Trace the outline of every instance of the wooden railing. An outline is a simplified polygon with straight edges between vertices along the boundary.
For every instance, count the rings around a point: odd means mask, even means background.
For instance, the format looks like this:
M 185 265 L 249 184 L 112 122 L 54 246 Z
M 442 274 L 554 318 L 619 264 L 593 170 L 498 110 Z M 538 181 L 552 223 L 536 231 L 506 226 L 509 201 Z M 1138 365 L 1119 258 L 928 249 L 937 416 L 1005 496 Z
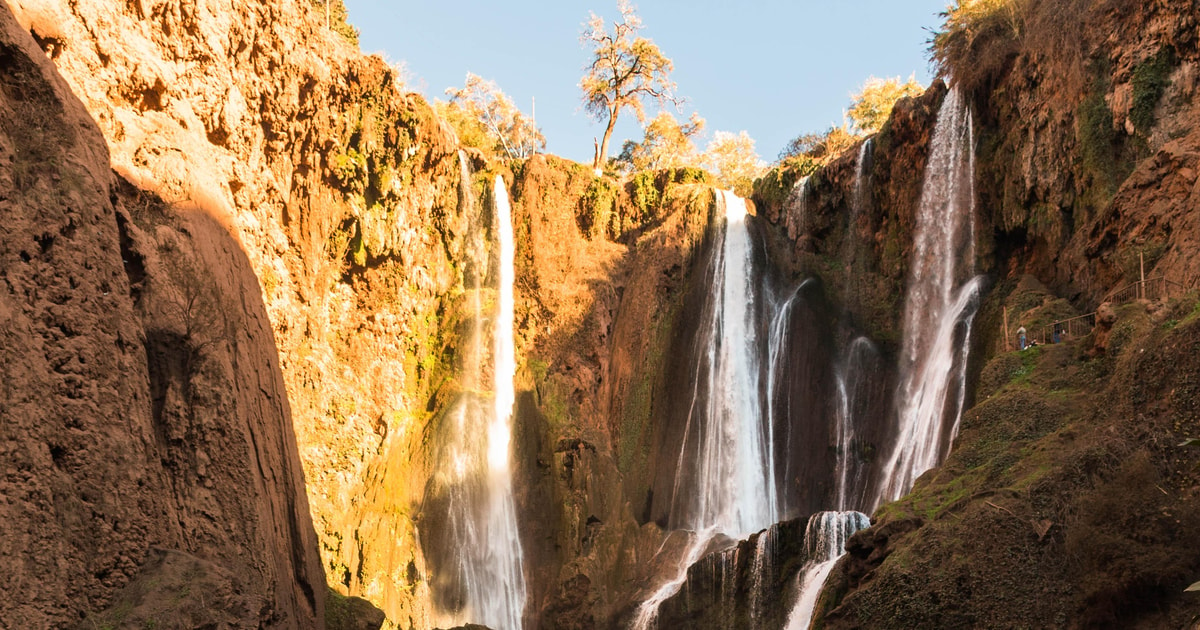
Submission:
M 1083 315 L 1064 320 L 1057 321 L 1038 330 L 1033 337 L 1039 344 L 1056 343 L 1069 339 L 1083 337 L 1090 333 L 1096 323 L 1096 312 L 1092 312 Z
M 1157 300 L 1170 296 L 1173 292 L 1177 295 L 1185 292 L 1187 288 L 1178 283 L 1170 281 L 1163 277 L 1154 277 L 1139 281 L 1118 289 L 1108 294 L 1101 302 L 1119 304 L 1140 299 Z
M 1147 300 L 1154 301 L 1185 293 L 1188 289 L 1183 285 L 1160 276 L 1144 279 L 1113 291 L 1106 295 L 1102 303 L 1121 304 L 1137 300 Z M 1083 337 L 1090 333 L 1096 324 L 1096 312 L 1091 312 L 1086 314 L 1052 323 L 1030 332 L 1026 342 L 1039 344 L 1058 343 L 1069 339 Z M 1006 338 L 1005 347 L 1011 348 L 1010 341 Z M 1005 316 L 1005 326 L 1007 330 L 1007 315 L 1006 311 Z

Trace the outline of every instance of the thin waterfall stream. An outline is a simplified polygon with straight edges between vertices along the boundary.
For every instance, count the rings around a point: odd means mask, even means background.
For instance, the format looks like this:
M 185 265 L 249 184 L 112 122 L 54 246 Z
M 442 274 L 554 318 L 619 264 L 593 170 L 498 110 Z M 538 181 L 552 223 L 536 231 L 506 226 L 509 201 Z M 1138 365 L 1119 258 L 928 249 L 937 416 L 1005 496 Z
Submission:
M 438 583 L 443 592 L 441 603 L 442 624 L 480 623 L 497 630 L 521 630 L 527 593 L 512 484 L 510 459 L 515 367 L 515 346 L 513 338 L 514 247 L 510 208 L 503 178 L 496 177 L 494 192 L 498 266 L 497 307 L 494 317 L 492 404 L 479 392 L 484 356 L 484 336 L 480 278 L 486 274 L 487 258 L 483 238 L 474 239 L 467 279 L 467 298 L 474 317 L 468 326 L 462 370 L 464 392 L 447 413 L 448 432 L 442 455 L 438 483 L 445 488 L 446 531 L 423 531 L 422 537 L 438 539 L 437 551 L 443 559 Z M 464 202 L 469 208 L 474 202 L 469 189 L 470 170 L 461 152 Z M 481 225 L 473 230 L 482 235 Z

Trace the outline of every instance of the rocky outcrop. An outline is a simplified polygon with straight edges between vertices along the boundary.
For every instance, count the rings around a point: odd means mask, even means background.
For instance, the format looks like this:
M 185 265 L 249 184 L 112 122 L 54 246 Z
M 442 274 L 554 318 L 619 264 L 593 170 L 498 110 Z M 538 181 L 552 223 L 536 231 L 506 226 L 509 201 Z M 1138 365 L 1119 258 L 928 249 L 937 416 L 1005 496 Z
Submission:
M 0 543 L 13 566 L 3 579 L 0 624 L 9 627 L 69 627 L 79 623 L 193 625 L 216 623 L 263 627 L 320 628 L 325 593 L 287 398 L 260 287 L 237 237 L 203 206 L 166 208 L 156 196 L 114 176 L 106 142 L 85 108 L 26 29 L 6 7 L 0 7 L 0 91 L 0 207 L 5 219 L 0 245 L 5 290 L 0 293 L 0 332 L 3 363 L 0 439 L 7 463 L 0 489 Z M 176 605 L 189 592 L 211 598 L 208 605 Z

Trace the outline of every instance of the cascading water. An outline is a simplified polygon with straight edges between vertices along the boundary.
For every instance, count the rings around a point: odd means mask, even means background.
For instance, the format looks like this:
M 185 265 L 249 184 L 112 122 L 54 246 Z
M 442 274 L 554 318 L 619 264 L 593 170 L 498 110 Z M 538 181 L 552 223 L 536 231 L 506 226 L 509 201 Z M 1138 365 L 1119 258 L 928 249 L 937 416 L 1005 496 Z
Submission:
M 473 259 L 469 300 L 475 313 L 464 349 L 463 381 L 466 391 L 446 415 L 451 425 L 438 473 L 438 485 L 446 488 L 446 531 L 423 531 L 423 537 L 441 539 L 439 554 L 449 557 L 446 577 L 436 578 L 442 586 L 441 604 L 449 624 L 481 623 L 498 630 L 521 630 L 526 594 L 511 477 L 509 452 L 514 395 L 515 355 L 513 337 L 513 302 L 514 250 L 509 203 L 502 178 L 497 177 L 495 189 L 496 218 L 498 223 L 499 285 L 494 333 L 493 403 L 489 410 L 484 398 L 474 391 L 479 386 L 482 358 L 482 308 L 477 284 L 486 260 L 481 244 L 468 256 Z M 469 180 L 470 172 L 461 154 L 464 181 Z M 464 195 L 470 195 L 464 184 Z
M 860 448 L 858 430 L 864 415 L 862 407 L 871 379 L 875 377 L 874 364 L 879 352 L 866 337 L 859 336 L 854 339 L 846 349 L 842 360 L 835 370 L 837 400 L 835 432 L 837 439 L 836 491 L 835 504 L 838 511 L 846 511 L 860 507 L 865 498 L 866 476 L 857 453 Z
M 768 355 L 766 381 L 766 414 L 768 479 L 774 480 L 778 479 L 774 453 L 777 437 L 775 433 L 776 427 L 781 425 L 790 429 L 790 423 L 786 423 L 790 410 L 790 400 L 780 402 L 778 392 L 782 390 L 786 391 L 787 384 L 785 380 L 789 330 L 795 303 L 805 285 L 810 281 L 806 280 L 785 299 L 774 307 L 768 331 L 767 348 Z M 784 512 L 784 499 L 777 497 L 775 503 L 777 512 Z M 782 438 L 786 445 L 789 436 L 785 434 Z
M 787 210 L 786 221 L 786 228 L 789 239 L 796 240 L 804 234 L 807 228 L 808 200 L 810 192 L 810 180 L 807 175 L 798 180 L 790 192 L 785 202 L 785 206 Z
M 856 162 L 852 206 L 851 210 L 854 215 L 858 215 L 866 211 L 869 189 L 871 168 L 873 155 L 874 137 L 872 136 L 863 141 L 860 147 Z
M 487 541 L 494 563 L 494 582 L 482 608 L 481 621 L 497 630 L 517 630 L 521 627 L 526 595 L 522 553 L 517 525 L 510 467 L 510 448 L 513 406 L 515 402 L 514 379 L 516 372 L 514 321 L 515 248 L 509 199 L 503 178 L 497 174 L 494 189 L 499 255 L 499 279 L 498 306 L 495 327 L 494 384 L 494 414 L 488 429 L 488 458 L 491 490 L 491 506 Z
M 973 125 L 967 105 L 957 90 L 949 91 L 938 115 L 917 216 L 910 277 L 904 315 L 902 349 L 900 357 L 900 385 L 897 392 L 897 435 L 881 469 L 883 476 L 874 506 L 895 499 L 907 492 L 918 475 L 937 465 L 956 432 L 963 405 L 965 372 L 970 330 L 983 280 L 973 277 L 975 243 Z
M 969 334 L 983 279 L 972 278 L 974 259 L 973 129 L 969 111 L 958 92 L 951 90 L 942 106 L 934 135 L 917 218 L 908 294 L 906 301 L 900 371 L 901 384 L 897 391 L 898 433 L 883 464 L 879 490 L 867 503 L 862 496 L 864 481 L 854 462 L 856 402 L 869 371 L 864 367 L 876 352 L 870 342 L 861 336 L 850 343 L 837 370 L 837 434 L 839 458 L 836 474 L 837 504 L 840 511 L 862 506 L 870 510 L 907 492 L 918 475 L 938 464 L 956 430 L 962 412 Z M 857 512 L 820 512 L 810 519 L 805 539 L 811 554 L 798 583 L 799 596 L 788 621 L 788 630 L 806 630 L 826 577 L 843 552 L 847 537 L 870 524 L 866 516 Z M 851 225 L 867 203 L 865 176 L 871 145 L 866 141 L 860 151 L 855 180 Z M 842 255 L 850 265 L 854 252 L 845 250 Z M 854 240 L 848 235 L 847 248 Z
M 807 560 L 798 582 L 798 599 L 788 619 L 786 630 L 807 630 L 818 598 L 830 571 L 844 552 L 846 541 L 856 532 L 869 526 L 870 522 L 866 514 L 851 511 L 847 512 L 820 512 L 810 517 L 805 534 Z
M 745 200 L 728 191 L 719 191 L 726 226 L 711 261 L 712 290 L 705 306 L 694 389 L 678 463 L 671 513 L 671 527 L 694 532 L 676 574 L 637 609 L 632 627 L 639 630 L 653 627 L 660 604 L 679 590 L 689 566 L 697 561 L 715 536 L 721 534 L 740 539 L 777 521 L 777 498 L 772 473 L 771 451 L 762 412 L 755 303 L 757 280 L 752 274 L 751 238 L 746 224 L 747 209 Z

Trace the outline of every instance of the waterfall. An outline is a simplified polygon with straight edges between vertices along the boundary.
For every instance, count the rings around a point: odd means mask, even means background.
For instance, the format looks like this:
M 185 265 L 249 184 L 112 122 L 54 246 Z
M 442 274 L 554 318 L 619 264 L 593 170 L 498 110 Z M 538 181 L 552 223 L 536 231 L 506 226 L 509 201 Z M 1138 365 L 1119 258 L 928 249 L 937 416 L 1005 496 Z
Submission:
M 872 136 L 863 141 L 860 147 L 856 162 L 852 202 L 852 215 L 857 216 L 867 210 L 870 176 L 873 154 L 874 137 Z
M 809 518 L 805 534 L 805 545 L 807 553 L 807 560 L 798 581 L 798 594 L 797 602 L 788 617 L 786 630 L 808 630 L 812 615 L 825 581 L 836 562 L 844 554 L 846 541 L 856 532 L 870 526 L 869 517 L 859 512 L 827 512 L 818 512 Z
M 487 263 L 481 238 L 468 254 L 470 265 L 468 300 L 475 313 L 464 348 L 463 381 L 466 391 L 447 413 L 446 437 L 434 486 L 445 488 L 446 526 L 422 531 L 422 538 L 441 541 L 436 552 L 445 558 L 434 580 L 443 592 L 439 603 L 448 624 L 481 623 L 497 630 L 521 630 L 526 594 L 510 467 L 511 422 L 514 397 L 515 354 L 513 336 L 513 310 L 514 250 L 509 203 L 502 178 L 497 177 L 495 190 L 499 267 L 498 308 L 494 318 L 493 399 L 490 407 L 478 392 L 482 359 L 482 310 L 478 284 Z M 462 175 L 469 182 L 470 172 L 463 158 Z M 464 183 L 461 193 L 471 198 L 468 185 Z
M 917 216 L 903 326 L 903 338 L 900 359 L 900 385 L 897 391 L 897 435 L 881 468 L 883 477 L 874 505 L 896 499 L 908 491 L 918 475 L 937 465 L 955 435 L 963 406 L 965 372 L 970 330 L 982 284 L 982 278 L 972 278 L 975 252 L 973 125 L 966 103 L 956 90 L 949 91 L 938 115 Z
M 850 343 L 835 371 L 836 392 L 835 433 L 837 440 L 836 491 L 835 504 L 837 510 L 844 511 L 860 507 L 864 499 L 866 480 L 858 458 L 859 443 L 858 428 L 865 419 L 863 406 L 872 380 L 875 376 L 876 361 L 879 352 L 866 337 L 858 336 Z
M 788 340 L 794 304 L 808 280 L 800 284 L 783 302 L 775 306 L 768 331 L 767 349 L 768 353 L 765 406 L 766 414 L 768 478 L 773 488 L 779 488 L 773 484 L 779 478 L 775 460 L 776 428 L 781 419 L 776 401 L 778 393 L 782 389 L 786 392 L 787 385 L 785 381 Z M 786 509 L 786 500 L 777 496 L 775 500 L 777 519 Z M 782 418 L 786 422 L 791 407 L 789 394 Z M 789 437 L 786 432 L 782 437 L 786 445 Z M 782 463 L 786 475 L 787 464 L 786 460 Z
M 726 224 L 711 260 L 712 287 L 704 308 L 700 342 L 693 375 L 694 390 L 686 422 L 673 491 L 671 527 L 694 532 L 675 575 L 638 608 L 632 627 L 641 630 L 653 627 L 660 604 L 679 590 L 689 567 L 701 557 L 709 544 L 718 534 L 740 539 L 777 521 L 777 499 L 773 476 L 772 451 L 763 419 L 755 302 L 758 281 L 752 272 L 752 251 L 745 200 L 728 191 L 718 192 Z
M 750 592 L 750 617 L 755 620 L 762 619 L 766 608 L 769 603 L 765 597 L 766 590 L 773 580 L 775 568 L 775 554 L 777 530 L 777 525 L 773 525 L 759 534 L 755 544 L 751 575 Z
M 804 176 L 796 182 L 785 201 L 786 214 L 785 221 L 788 238 L 794 241 L 798 240 L 807 230 L 808 198 L 810 193 L 809 176 Z
M 494 382 L 494 409 L 487 433 L 490 494 L 489 524 L 487 542 L 493 564 L 493 582 L 481 599 L 478 618 L 482 623 L 498 630 L 520 630 L 526 592 L 522 563 L 522 554 L 517 527 L 510 468 L 510 446 L 515 395 L 513 381 L 516 371 L 514 325 L 515 248 L 509 199 L 503 178 L 497 174 L 494 189 L 499 254 L 498 291 L 498 307 L 495 321 Z
M 777 514 L 775 486 L 768 473 L 772 468 L 762 415 L 759 388 L 760 365 L 755 320 L 755 289 L 757 281 L 752 274 L 752 254 L 745 201 L 728 191 L 720 191 L 726 224 L 720 248 L 714 258 L 711 303 L 706 308 L 709 319 L 704 325 L 699 367 L 707 382 L 695 391 L 687 421 L 679 463 L 680 474 L 676 479 L 672 512 L 673 526 L 698 531 L 713 529 L 733 537 L 744 537 L 775 522 Z M 688 459 L 684 454 L 694 451 L 697 457 Z M 686 487 L 688 479 L 695 480 L 694 487 Z

